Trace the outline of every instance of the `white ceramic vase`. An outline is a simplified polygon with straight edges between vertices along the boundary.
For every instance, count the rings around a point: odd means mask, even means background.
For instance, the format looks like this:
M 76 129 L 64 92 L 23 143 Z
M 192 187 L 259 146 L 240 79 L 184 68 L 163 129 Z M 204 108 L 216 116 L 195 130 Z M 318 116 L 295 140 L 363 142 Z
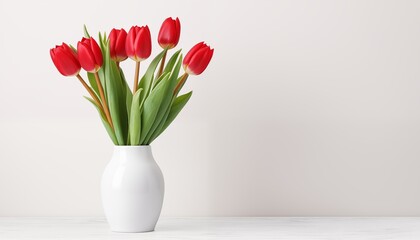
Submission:
M 113 155 L 111 160 L 106 167 L 102 177 L 101 187 L 102 199 L 104 209 L 106 217 L 112 231 L 119 232 L 144 232 L 153 231 L 161 212 L 164 194 L 164 181 L 162 173 L 159 167 L 156 163 L 153 157 L 150 146 L 115 146 Z

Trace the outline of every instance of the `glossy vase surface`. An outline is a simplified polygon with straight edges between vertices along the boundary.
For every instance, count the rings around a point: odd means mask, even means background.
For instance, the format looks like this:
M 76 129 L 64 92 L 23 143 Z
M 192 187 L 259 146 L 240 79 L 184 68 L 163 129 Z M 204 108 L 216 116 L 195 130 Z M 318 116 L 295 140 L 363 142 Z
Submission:
M 144 232 L 153 231 L 160 215 L 164 196 L 164 181 L 162 173 L 159 167 L 155 161 L 150 146 L 115 146 L 113 155 L 111 160 L 106 167 L 102 177 L 101 186 L 102 201 L 106 217 L 112 231 L 119 232 Z

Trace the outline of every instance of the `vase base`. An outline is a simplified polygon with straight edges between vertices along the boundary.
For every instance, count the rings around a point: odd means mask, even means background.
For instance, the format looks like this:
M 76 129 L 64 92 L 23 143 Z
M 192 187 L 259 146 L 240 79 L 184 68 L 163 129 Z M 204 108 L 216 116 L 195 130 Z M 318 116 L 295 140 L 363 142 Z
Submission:
M 138 230 L 128 230 L 120 229 L 122 230 L 118 229 L 111 229 L 112 232 L 121 233 L 142 233 L 153 232 L 154 230 L 154 229 Z

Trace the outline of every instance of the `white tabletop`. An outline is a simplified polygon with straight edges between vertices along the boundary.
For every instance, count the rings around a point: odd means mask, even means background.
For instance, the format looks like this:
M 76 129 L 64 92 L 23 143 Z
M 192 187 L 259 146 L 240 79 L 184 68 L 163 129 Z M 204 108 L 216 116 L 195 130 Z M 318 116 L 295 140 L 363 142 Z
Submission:
M 0 222 L 0 240 L 26 239 L 36 240 L 41 239 L 45 240 L 52 239 L 76 239 L 80 240 L 89 239 L 145 239 L 152 240 L 157 239 L 161 240 L 218 239 L 226 240 L 233 239 L 243 240 L 252 239 L 285 239 L 292 240 L 297 239 L 302 240 L 329 239 L 333 240 L 350 239 L 362 240 L 367 239 L 373 239 L 420 240 L 420 218 L 309 218 L 305 217 L 267 218 L 161 218 L 154 232 L 142 233 L 114 233 L 110 231 L 106 222 L 103 218 L 65 218 L 61 217 L 47 218 L 13 218 L 1 217 Z

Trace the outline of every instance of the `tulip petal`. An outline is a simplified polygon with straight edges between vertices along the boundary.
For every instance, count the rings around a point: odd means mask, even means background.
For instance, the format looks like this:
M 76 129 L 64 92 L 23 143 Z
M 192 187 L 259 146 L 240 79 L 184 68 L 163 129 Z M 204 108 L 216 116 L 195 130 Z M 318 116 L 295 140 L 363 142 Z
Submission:
M 56 49 L 58 50 L 54 51 L 54 55 L 53 62 L 60 73 L 65 76 L 71 76 L 76 74 L 79 72 L 80 68 L 77 67 L 79 66 L 74 65 L 73 62 L 65 52 L 61 49 Z
M 75 56 L 75 55 L 74 51 L 66 44 L 64 43 L 60 46 L 56 46 L 55 48 L 51 49 L 50 50 L 50 55 L 53 62 L 57 69 L 62 75 L 67 76 L 72 76 L 78 74 L 80 70 L 80 65 Z
M 143 60 L 147 59 L 151 54 L 151 39 L 150 32 L 148 26 L 146 26 L 141 28 L 136 37 L 134 44 L 135 50 L 135 54 L 138 59 Z
M 175 37 L 176 33 L 175 25 L 172 19 L 171 18 L 167 18 L 162 25 L 158 36 L 158 41 L 161 47 L 164 48 L 168 47 L 171 48 L 173 44 L 173 42 L 176 36 Z
M 63 46 L 63 52 L 68 56 L 69 60 L 70 61 L 74 64 L 73 65 L 80 67 L 80 64 L 77 58 L 77 55 L 74 50 L 67 45 L 68 44 L 63 43 L 62 48 Z
M 180 25 L 178 17 L 176 20 L 175 20 L 169 17 L 163 22 L 159 32 L 158 39 L 159 45 L 163 48 L 173 49 L 178 43 L 179 42 L 180 30 Z
M 126 49 L 127 56 L 135 60 L 135 52 L 134 43 L 136 39 L 136 28 L 139 28 L 136 26 L 132 26 L 134 27 L 131 27 L 127 35 L 126 42 L 125 51 Z
M 116 35 L 118 34 L 116 29 L 114 28 L 113 28 L 110 33 L 109 36 L 109 45 L 111 58 L 114 58 L 116 55 L 116 50 L 115 48 L 116 44 L 116 40 L 118 36 Z
M 111 59 L 112 59 L 119 62 L 124 60 L 127 59 L 127 56 L 125 48 L 126 48 L 126 41 L 127 33 L 124 29 L 120 29 L 120 30 L 113 28 L 109 36 L 109 43 L 110 53 Z
M 127 57 L 125 46 L 127 34 L 125 30 L 123 29 L 121 29 L 117 38 L 114 46 L 117 58 L 119 59 L 119 61 L 125 60 Z
M 53 61 L 54 61 L 55 53 L 55 48 L 51 48 L 53 49 L 50 49 L 50 55 Z
M 186 55 L 183 61 L 184 68 L 189 65 L 190 62 L 192 57 L 193 57 L 195 53 L 199 50 L 205 45 L 204 42 L 201 42 L 197 44 L 191 48 L 191 49 Z
M 192 58 L 191 57 L 190 63 L 188 66 L 189 71 L 194 74 L 197 75 L 201 74 L 207 67 L 212 57 L 213 53 L 213 49 L 210 50 L 210 47 L 206 46 L 197 51 Z
M 90 45 L 92 53 L 95 59 L 96 66 L 99 66 L 99 69 L 103 64 L 103 58 L 101 50 L 99 46 L 95 40 L 93 39 L 95 38 L 90 38 Z
M 82 68 L 88 72 L 95 72 L 95 58 L 92 53 L 91 54 L 90 47 L 86 44 L 87 43 L 79 42 L 77 46 L 78 54 L 78 58 Z
M 176 39 L 175 45 L 177 45 L 179 41 L 180 37 L 181 29 L 180 21 L 178 17 L 177 17 L 175 22 L 175 26 L 177 34 Z

